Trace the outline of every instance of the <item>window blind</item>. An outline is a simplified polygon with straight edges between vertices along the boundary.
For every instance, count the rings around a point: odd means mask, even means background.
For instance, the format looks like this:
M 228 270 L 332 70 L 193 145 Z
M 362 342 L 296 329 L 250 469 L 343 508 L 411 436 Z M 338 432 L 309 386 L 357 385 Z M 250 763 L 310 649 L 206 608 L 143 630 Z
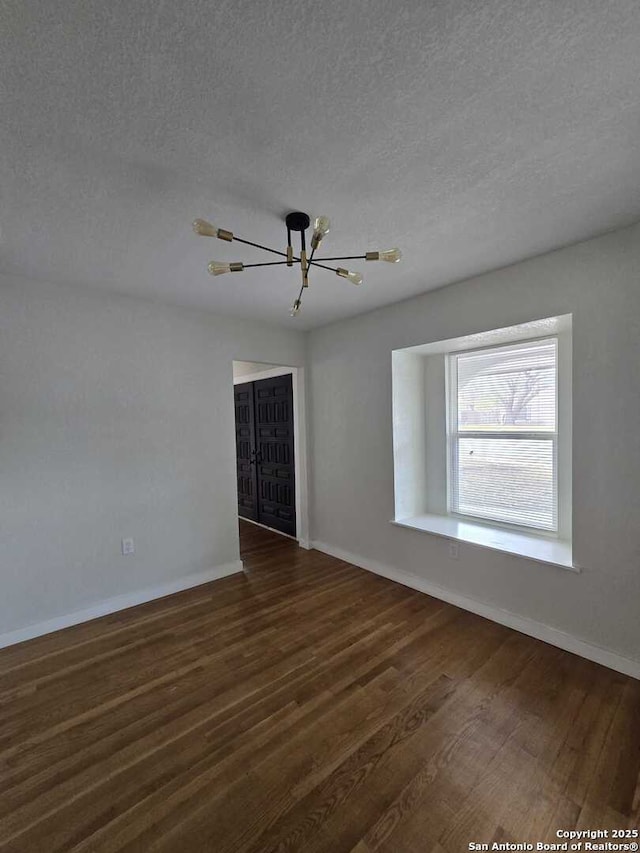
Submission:
M 450 454 L 450 508 L 452 512 L 488 520 L 548 531 L 557 531 L 557 339 L 548 338 L 526 343 L 458 353 L 450 356 L 449 420 Z

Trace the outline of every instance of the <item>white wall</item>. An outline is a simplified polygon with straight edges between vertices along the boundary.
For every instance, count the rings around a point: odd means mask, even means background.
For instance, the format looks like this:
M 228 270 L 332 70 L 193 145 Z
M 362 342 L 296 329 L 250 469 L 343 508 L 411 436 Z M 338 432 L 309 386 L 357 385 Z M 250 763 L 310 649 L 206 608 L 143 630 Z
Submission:
M 422 578 L 451 592 L 536 621 L 636 661 L 640 661 L 640 407 L 640 226 L 636 226 L 311 332 L 310 338 L 312 477 L 312 539 L 324 545 Z M 449 559 L 447 540 L 388 524 L 394 513 L 392 421 L 391 350 L 567 313 L 573 313 L 573 501 L 574 561 L 584 568 L 581 574 L 462 544 L 458 560 Z
M 303 366 L 305 337 L 296 332 L 121 296 L 0 276 L 0 634 L 88 607 L 112 597 L 173 583 L 238 559 L 232 372 L 232 360 L 241 358 Z M 120 555 L 121 537 L 133 536 L 137 554 L 125 558 Z
M 425 433 L 426 429 L 425 359 L 420 356 L 403 352 L 394 352 L 392 356 L 394 380 L 392 384 L 392 420 L 394 436 L 394 472 L 395 518 L 404 518 L 419 515 L 427 510 L 427 477 Z

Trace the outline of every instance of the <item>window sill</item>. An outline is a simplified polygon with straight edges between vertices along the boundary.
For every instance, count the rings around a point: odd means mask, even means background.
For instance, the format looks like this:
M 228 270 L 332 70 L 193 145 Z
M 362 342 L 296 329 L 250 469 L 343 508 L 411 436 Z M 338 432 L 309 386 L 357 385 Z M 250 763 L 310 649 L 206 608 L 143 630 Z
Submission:
M 453 517 L 434 514 L 426 514 L 414 517 L 392 520 L 391 523 L 397 526 L 418 530 L 448 539 L 452 539 L 522 557 L 542 563 L 554 565 L 576 572 L 581 570 L 573 564 L 571 543 L 537 536 L 514 532 L 501 528 L 464 521 Z

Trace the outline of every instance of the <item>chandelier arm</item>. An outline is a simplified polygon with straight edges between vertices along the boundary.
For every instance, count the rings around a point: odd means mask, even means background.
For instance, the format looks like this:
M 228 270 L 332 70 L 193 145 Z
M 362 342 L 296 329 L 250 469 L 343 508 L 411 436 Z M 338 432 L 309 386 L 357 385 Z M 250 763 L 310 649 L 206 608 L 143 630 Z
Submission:
M 278 262 L 269 262 L 250 264 L 243 264 L 244 269 L 255 267 L 267 266 L 276 265 L 288 265 L 288 261 L 282 261 Z M 336 272 L 335 268 L 324 265 L 316 261 L 308 261 L 309 266 L 312 262 L 313 266 L 320 267 L 329 271 Z M 295 256 L 292 260 L 294 264 L 300 264 L 300 258 L 295 258 Z
M 313 265 L 315 267 L 319 267 L 333 272 L 337 272 L 336 268 L 328 266 L 318 262 L 319 261 L 312 261 L 314 262 L 309 262 L 309 265 Z
M 312 242 L 312 247 L 310 257 L 306 261 L 306 273 L 303 278 L 303 288 L 306 284 L 308 287 L 308 273 L 310 269 L 313 260 L 315 249 Z
M 265 266 L 280 265 L 289 265 L 289 261 L 287 259 L 286 261 L 270 262 L 257 263 L 249 264 L 244 264 L 244 268 L 259 267 Z M 295 263 L 299 263 L 299 259 L 294 259 L 293 262 Z
M 349 256 L 335 257 L 319 258 L 318 261 L 326 261 L 343 260 L 362 259 L 366 259 L 366 255 L 360 255 L 356 256 Z
M 300 243 L 301 247 L 300 252 L 302 279 L 302 287 L 308 287 L 308 272 L 309 268 L 306 251 L 306 241 L 305 230 L 303 227 L 300 231 Z
M 234 233 L 234 241 L 242 243 L 286 258 L 287 257 L 286 253 L 275 250 L 238 237 Z M 335 273 L 337 268 L 330 267 L 316 261 L 313 261 L 313 266 L 317 266 Z M 300 258 L 293 257 L 293 262 L 300 263 Z M 356 256 L 359 258 L 363 258 L 366 256 Z M 322 259 L 325 260 L 333 260 L 331 259 Z M 307 263 L 310 264 L 309 260 Z M 245 267 L 250 265 L 245 265 Z

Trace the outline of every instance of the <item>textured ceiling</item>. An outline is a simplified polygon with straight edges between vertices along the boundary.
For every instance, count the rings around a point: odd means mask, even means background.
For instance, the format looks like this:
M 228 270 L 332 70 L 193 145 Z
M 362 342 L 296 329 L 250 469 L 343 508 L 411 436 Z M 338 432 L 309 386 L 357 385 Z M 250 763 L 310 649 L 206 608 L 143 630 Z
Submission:
M 635 221 L 640 218 L 640 3 L 636 0 L 331 0 L 303 3 L 290 0 L 64 0 L 5 0 L 0 6 L 0 270 L 48 281 L 74 282 L 306 328 L 351 315 Z M 258 261 L 271 259 L 249 248 L 194 236 L 190 221 L 199 215 L 246 238 L 281 248 L 286 238 L 281 216 L 292 208 L 330 215 L 334 227 L 322 249 L 333 256 L 400 244 L 405 254 L 401 265 L 360 264 L 366 281 L 359 289 L 327 272 L 314 271 L 301 315 L 291 320 L 287 311 L 297 291 L 298 271 L 275 267 L 212 278 L 205 271 L 208 259 Z

